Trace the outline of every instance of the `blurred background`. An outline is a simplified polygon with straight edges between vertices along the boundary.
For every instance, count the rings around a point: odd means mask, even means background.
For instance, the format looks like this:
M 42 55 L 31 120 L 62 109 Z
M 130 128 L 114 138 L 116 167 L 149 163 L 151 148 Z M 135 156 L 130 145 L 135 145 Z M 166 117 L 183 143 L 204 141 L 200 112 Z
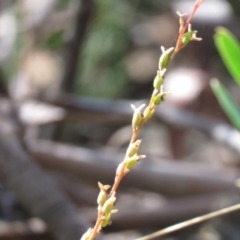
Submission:
M 131 104 L 138 106 L 149 99 L 161 52 L 160 45 L 168 48 L 174 46 L 178 35 L 178 18 L 176 11 L 190 13 L 196 0 L 120 0 L 0 0 L 0 224 L 0 240 L 48 239 L 53 240 L 77 240 L 96 221 L 97 209 L 96 199 L 99 191 L 97 181 L 112 185 L 117 165 L 123 158 L 131 136 Z M 198 36 L 204 39 L 200 42 L 192 42 L 178 54 L 166 75 L 164 89 L 171 92 L 158 110 L 155 117 L 144 126 L 140 136 L 143 141 L 140 152 L 148 156 L 123 181 L 118 192 L 116 208 L 120 211 L 114 215 L 112 225 L 104 229 L 98 239 L 132 239 L 174 224 L 239 202 L 239 194 L 234 182 L 240 177 L 240 134 L 229 122 L 218 103 L 209 85 L 211 77 L 218 77 L 227 87 L 236 101 L 240 104 L 240 94 L 218 54 L 213 41 L 214 28 L 224 26 L 234 33 L 235 37 L 240 37 L 239 20 L 240 2 L 232 0 L 205 0 L 193 19 L 193 29 L 198 31 Z M 239 213 L 235 213 L 183 230 L 164 238 L 170 240 L 240 240 Z

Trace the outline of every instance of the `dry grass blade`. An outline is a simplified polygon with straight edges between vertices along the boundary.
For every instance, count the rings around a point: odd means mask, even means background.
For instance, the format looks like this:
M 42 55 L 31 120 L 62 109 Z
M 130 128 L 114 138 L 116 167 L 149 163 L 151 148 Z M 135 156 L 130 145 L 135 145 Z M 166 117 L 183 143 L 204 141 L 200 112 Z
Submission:
M 190 226 L 194 225 L 219 216 L 224 215 L 237 210 L 240 210 L 240 204 L 239 204 L 219 210 L 211 213 L 194 218 L 183 222 L 166 228 L 151 234 L 145 236 L 137 239 L 135 240 L 147 240 L 154 239 L 154 238 L 166 235 Z

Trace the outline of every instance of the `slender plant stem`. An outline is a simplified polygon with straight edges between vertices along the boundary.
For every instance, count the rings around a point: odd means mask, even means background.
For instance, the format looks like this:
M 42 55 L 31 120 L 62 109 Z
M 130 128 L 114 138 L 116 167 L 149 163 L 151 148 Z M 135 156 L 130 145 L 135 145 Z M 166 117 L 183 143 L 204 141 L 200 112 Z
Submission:
M 111 197 L 117 189 L 121 181 L 125 174 L 124 173 L 125 165 L 123 160 L 123 165 L 122 163 L 119 173 L 118 177 L 117 175 L 114 182 L 114 184 L 109 195 L 109 197 Z
M 123 163 L 119 172 L 119 174 L 116 178 L 113 186 L 109 195 L 110 198 L 112 196 L 114 192 L 116 192 L 117 189 L 122 179 L 125 175 L 124 173 L 125 165 L 123 160 Z M 139 134 L 140 130 L 141 129 L 135 129 L 134 131 L 133 129 L 131 140 L 129 144 L 134 143 L 136 140 Z
M 133 131 L 131 139 L 130 144 L 135 142 L 136 141 L 140 131 L 140 128 L 137 129 Z
M 211 213 L 194 218 L 177 224 L 166 228 L 156 232 L 137 239 L 135 240 L 148 240 L 163 236 L 168 234 L 196 224 L 203 222 L 210 219 L 224 215 L 237 210 L 240 210 L 240 204 L 237 204 Z
M 98 211 L 98 216 L 94 227 L 92 232 L 90 240 L 93 240 L 98 233 L 98 230 L 100 226 L 102 220 L 103 214 L 102 212 Z
M 197 0 L 194 6 L 194 8 L 192 12 L 183 27 L 180 28 L 179 34 L 174 51 L 171 56 L 170 62 L 170 64 L 173 59 L 177 53 L 182 47 L 182 38 L 188 26 L 194 15 L 194 14 L 199 7 L 203 1 L 204 0 Z M 124 159 L 120 165 L 116 175 L 114 183 L 108 196 L 108 198 L 115 196 L 118 187 L 121 181 L 126 174 L 125 169 L 125 161 L 127 158 L 127 154 Z M 93 240 L 98 233 L 101 227 L 101 223 L 104 216 L 104 214 L 100 209 L 98 212 L 98 216 L 94 227 L 92 231 L 91 236 L 89 240 Z M 147 122 L 148 118 L 145 118 L 137 129 L 133 129 L 132 136 L 130 141 L 129 146 L 136 141 L 141 129 L 143 125 Z M 149 112 L 155 107 L 156 107 L 153 103 L 153 98 L 155 95 L 155 90 L 154 90 L 151 98 L 149 103 L 147 107 Z
M 186 30 L 194 15 L 197 10 L 203 2 L 205 0 L 197 0 L 194 6 L 193 10 L 187 20 L 184 25 L 179 32 L 178 38 L 176 44 L 176 45 L 173 52 L 171 56 L 171 61 L 172 61 L 180 49 L 181 49 L 182 45 L 182 38 Z
M 122 179 L 125 175 L 124 171 L 125 167 L 124 160 L 126 159 L 124 159 L 119 172 L 118 176 L 115 177 L 114 185 L 112 187 L 111 191 L 109 195 L 109 197 L 113 196 L 117 189 Z M 103 213 L 100 211 L 99 210 L 98 215 L 95 225 L 93 229 L 93 231 L 91 235 L 91 240 L 98 234 L 98 230 L 100 226 L 103 217 Z M 140 131 L 140 129 L 135 129 L 134 131 L 133 129 L 131 140 L 129 144 L 129 145 L 134 142 L 135 142 L 137 138 Z

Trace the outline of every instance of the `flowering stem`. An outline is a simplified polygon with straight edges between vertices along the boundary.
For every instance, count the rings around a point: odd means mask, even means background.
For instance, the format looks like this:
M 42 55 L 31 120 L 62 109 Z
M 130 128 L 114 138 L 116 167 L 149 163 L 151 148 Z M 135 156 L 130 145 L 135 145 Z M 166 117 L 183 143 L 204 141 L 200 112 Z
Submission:
M 167 69 L 169 65 L 175 56 L 182 47 L 186 45 L 182 44 L 184 34 L 190 23 L 196 11 L 204 0 L 197 0 L 195 4 L 192 12 L 186 22 L 185 24 L 181 15 L 179 19 L 183 21 L 183 24 L 180 23 L 179 35 L 174 49 L 172 48 L 166 50 L 162 47 L 163 53 L 159 61 L 159 69 L 157 72 L 156 81 L 157 81 L 155 86 L 155 79 L 154 82 L 154 89 L 151 98 L 146 109 L 144 104 L 137 108 L 135 106 L 131 105 L 134 111 L 133 118 L 132 122 L 133 126 L 132 136 L 130 141 L 129 146 L 123 161 L 119 165 L 116 174 L 114 183 L 109 194 L 106 198 L 110 200 L 113 196 L 116 201 L 115 195 L 120 183 L 125 175 L 126 175 L 139 159 L 145 158 L 145 155 L 138 156 L 137 153 L 141 141 L 136 139 L 138 136 L 143 125 L 151 118 L 155 111 L 157 106 L 163 101 L 166 94 L 163 89 L 163 79 Z M 110 215 L 102 210 L 103 206 L 99 204 L 98 211 L 98 216 L 95 225 L 93 229 L 89 229 L 89 235 L 82 237 L 82 240 L 94 240 L 95 236 L 99 234 L 99 232 L 104 225 L 104 218 L 105 220 L 107 215 L 111 217 L 111 211 Z M 200 40 L 195 38 L 191 38 L 187 40 Z M 144 107 L 146 111 L 143 113 L 141 112 Z M 196 33 L 196 31 L 192 31 L 189 33 Z M 133 162 L 129 163 L 131 159 Z M 170 57 L 170 55 L 173 50 L 173 52 Z
M 182 38 L 185 32 L 188 27 L 189 23 L 191 22 L 194 15 L 197 10 L 203 2 L 205 0 L 197 0 L 194 6 L 193 10 L 187 20 L 183 27 L 181 29 L 179 33 L 175 48 L 174 47 L 174 51 L 172 55 L 171 56 L 171 61 L 173 60 L 179 50 L 181 49 L 182 45 Z
M 116 176 L 114 184 L 109 195 L 110 196 L 112 196 L 113 193 L 116 192 L 117 189 L 122 179 L 125 175 L 124 173 L 125 165 L 123 160 L 123 163 L 119 172 L 119 174 L 120 175 Z M 137 129 L 133 130 L 133 131 L 131 139 L 130 144 L 135 142 L 140 131 L 140 129 Z
M 117 189 L 122 179 L 125 175 L 124 173 L 125 165 L 123 160 L 123 163 L 119 172 L 119 175 L 115 177 L 115 181 L 113 186 L 112 187 L 111 191 L 109 195 L 109 197 L 113 196 L 114 192 L 116 192 Z M 102 220 L 103 214 L 100 210 L 98 213 L 98 216 L 94 227 L 92 232 L 91 237 L 89 240 L 93 240 L 96 235 L 98 234 L 98 230 L 100 226 Z M 136 141 L 138 135 L 140 131 L 140 129 L 133 130 L 133 131 L 131 139 L 130 144 Z

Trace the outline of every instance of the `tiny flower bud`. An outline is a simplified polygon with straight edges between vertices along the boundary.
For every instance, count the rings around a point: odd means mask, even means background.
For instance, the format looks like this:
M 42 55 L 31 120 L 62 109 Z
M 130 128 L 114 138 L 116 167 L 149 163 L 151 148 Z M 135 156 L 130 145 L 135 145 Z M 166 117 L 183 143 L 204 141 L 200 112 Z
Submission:
M 141 140 L 139 140 L 135 141 L 136 142 L 130 144 L 127 150 L 126 155 L 129 157 L 131 157 L 137 153 L 139 149 L 140 143 L 141 145 Z
M 188 14 L 185 13 L 183 14 L 178 11 L 177 10 L 177 14 L 179 17 L 179 21 L 180 29 L 179 30 L 180 32 L 183 27 L 185 23 L 184 18 L 182 18 Z
M 111 213 L 112 215 L 111 211 L 110 213 L 104 216 L 102 222 L 101 223 L 101 227 L 106 227 L 108 224 L 109 226 L 109 224 L 111 221 Z
M 154 97 L 153 102 L 155 106 L 156 104 L 156 106 L 160 104 L 160 103 L 164 101 L 164 96 L 167 94 L 163 93 L 160 93 Z
M 104 204 L 102 208 L 102 212 L 106 215 L 108 215 L 112 210 L 114 206 L 116 199 L 116 197 L 110 197 Z
M 98 185 L 100 189 L 100 190 L 97 200 L 98 205 L 101 207 L 102 207 L 107 199 L 107 194 L 106 190 L 108 190 L 110 186 L 109 185 L 105 185 L 105 186 L 99 182 L 98 181 Z
M 153 102 L 155 106 L 159 105 L 162 101 L 163 102 L 166 95 L 170 93 L 168 92 L 164 92 L 164 90 L 163 86 L 161 86 L 160 93 L 156 95 L 153 99 Z
M 193 32 L 186 32 L 182 37 L 182 47 L 184 47 L 192 40 Z
M 115 209 L 113 210 L 108 214 L 103 217 L 103 221 L 101 223 L 101 227 L 106 227 L 106 226 L 111 224 L 111 216 L 112 214 L 117 212 L 119 210 Z
M 86 233 L 85 232 L 81 238 L 81 240 L 90 240 L 91 238 L 90 239 L 92 232 L 93 229 L 91 228 L 89 228 Z
M 145 106 L 145 104 L 140 105 L 137 109 L 134 105 L 131 105 L 131 106 L 134 111 L 133 117 L 132 120 L 132 127 L 134 130 L 139 128 L 141 126 L 143 119 L 143 113 L 142 115 L 141 111 Z
M 134 155 L 133 157 L 126 159 L 126 165 L 125 165 L 128 170 L 130 170 L 135 166 L 139 159 L 137 155 Z
M 136 164 L 137 162 L 138 164 L 139 160 L 146 157 L 145 155 L 139 155 L 141 156 L 135 155 L 133 157 L 126 159 L 126 163 L 125 167 L 129 170 L 131 170 Z
M 158 90 L 159 88 L 160 90 L 160 88 L 163 83 L 163 77 L 161 76 L 161 72 L 159 71 L 157 71 L 157 75 L 154 80 L 153 84 L 154 88 Z
M 159 69 L 162 70 L 167 68 L 169 64 L 170 58 L 170 54 L 174 49 L 173 47 L 166 50 L 165 51 L 164 47 L 161 47 L 163 53 L 162 54 L 159 60 Z
M 144 119 L 148 120 L 149 119 L 153 116 L 155 112 L 155 108 L 152 108 L 152 109 L 148 107 L 145 109 L 143 116 L 144 114 Z
M 107 199 L 107 193 L 106 192 L 101 190 L 98 196 L 97 201 L 98 205 L 101 207 L 102 207 Z
M 197 35 L 197 31 L 192 31 L 192 28 L 190 23 L 188 26 L 188 32 L 185 33 L 182 38 L 182 47 L 185 47 L 189 42 L 194 40 L 195 41 L 199 41 L 203 40 L 201 38 L 197 38 L 196 33 Z

